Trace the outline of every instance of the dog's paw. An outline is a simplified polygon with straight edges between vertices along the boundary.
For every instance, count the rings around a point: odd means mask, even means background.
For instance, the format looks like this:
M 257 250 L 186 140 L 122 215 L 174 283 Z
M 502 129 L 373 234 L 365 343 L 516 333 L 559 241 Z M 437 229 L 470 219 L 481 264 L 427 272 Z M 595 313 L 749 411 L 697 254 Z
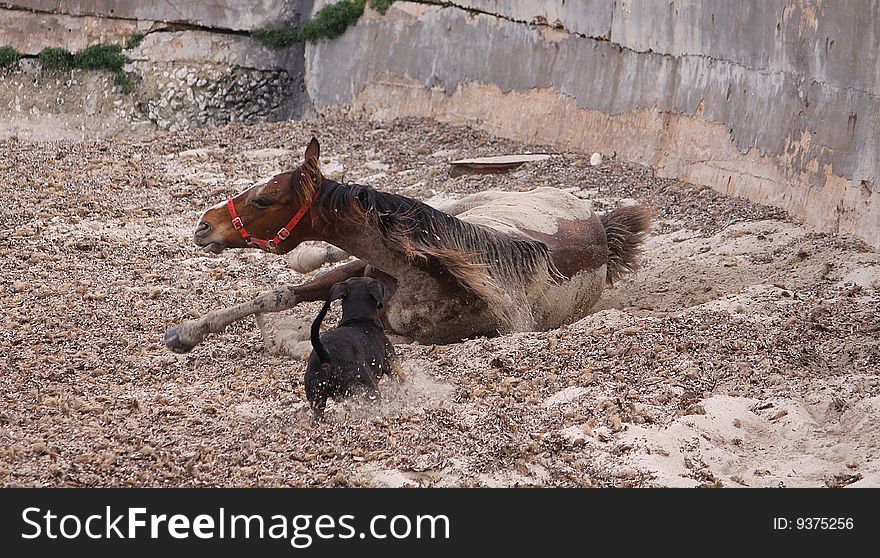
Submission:
M 392 362 L 391 365 L 392 370 L 396 379 L 400 383 L 404 383 L 406 380 L 406 374 L 402 367 L 396 362 Z

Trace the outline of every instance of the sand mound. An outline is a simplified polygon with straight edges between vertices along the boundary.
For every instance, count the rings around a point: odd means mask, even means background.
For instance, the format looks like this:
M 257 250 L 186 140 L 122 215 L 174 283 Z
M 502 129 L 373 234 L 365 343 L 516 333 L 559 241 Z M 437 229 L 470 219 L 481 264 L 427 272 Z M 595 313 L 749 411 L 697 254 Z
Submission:
M 858 486 L 877 486 L 879 464 L 876 455 L 880 442 L 880 430 L 877 426 L 880 415 L 880 400 L 876 397 L 857 401 L 849 406 L 843 406 L 832 398 L 825 396 L 810 403 L 788 399 L 766 400 L 738 397 L 714 396 L 699 402 L 704 413 L 681 417 L 662 427 L 633 426 L 621 439 L 635 447 L 629 461 L 639 468 L 651 471 L 657 483 L 669 486 L 696 486 L 708 484 L 760 487 L 785 487 L 834 486 L 858 482 Z

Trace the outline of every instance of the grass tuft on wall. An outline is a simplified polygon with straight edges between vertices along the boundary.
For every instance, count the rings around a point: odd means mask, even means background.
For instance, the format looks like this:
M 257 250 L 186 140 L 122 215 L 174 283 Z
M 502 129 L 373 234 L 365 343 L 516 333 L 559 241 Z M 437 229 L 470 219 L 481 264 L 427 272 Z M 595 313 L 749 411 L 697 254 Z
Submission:
M 21 57 L 21 54 L 14 48 L 10 46 L 2 46 L 0 49 L 0 68 L 7 68 L 16 64 Z
M 363 14 L 367 0 L 341 0 L 332 4 L 327 4 L 315 13 L 311 19 L 297 27 L 285 26 L 271 26 L 254 29 L 251 33 L 252 37 L 271 48 L 278 49 L 288 47 L 296 43 L 313 42 L 321 40 L 329 40 L 343 34 L 349 26 L 354 25 Z M 395 0 L 371 0 L 369 5 L 384 15 Z
M 134 85 L 131 79 L 124 71 L 124 66 L 128 59 L 122 54 L 123 46 L 115 44 L 94 44 L 75 53 L 59 48 L 45 48 L 39 53 L 38 57 L 44 69 L 50 71 L 66 71 L 74 68 L 88 70 L 98 70 L 102 69 L 110 71 L 114 76 L 114 83 L 120 87 L 123 93 L 128 94 L 134 90 Z

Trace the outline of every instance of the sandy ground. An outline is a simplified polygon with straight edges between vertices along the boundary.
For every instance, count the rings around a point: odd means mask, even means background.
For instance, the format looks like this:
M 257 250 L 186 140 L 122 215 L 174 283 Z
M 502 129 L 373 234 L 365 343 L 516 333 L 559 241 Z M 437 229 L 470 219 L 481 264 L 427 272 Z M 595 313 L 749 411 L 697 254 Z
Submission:
M 650 170 L 612 161 L 592 168 L 588 156 L 562 153 L 503 175 L 449 177 L 449 159 L 546 150 L 419 119 L 386 124 L 325 120 L 152 136 L 138 141 L 53 143 L 0 140 L 0 187 L 6 203 L 0 207 L 1 300 L 5 318 L 0 326 L 0 486 L 728 486 L 880 486 L 880 256 L 855 239 L 810 232 L 776 210 L 726 198 L 706 189 L 653 177 Z M 240 300 L 278 284 L 305 280 L 281 258 L 248 250 L 208 257 L 190 243 L 191 229 L 204 207 L 294 164 L 312 133 L 321 137 L 325 173 L 436 203 L 488 188 L 522 190 L 545 184 L 568 189 L 603 211 L 636 198 L 658 210 L 640 272 L 606 292 L 592 316 L 556 331 L 514 334 L 444 346 L 397 345 L 410 381 L 385 384 L 380 407 L 351 402 L 328 408 L 328 424 L 312 426 L 306 408 L 296 338 L 298 325 L 313 318 L 318 306 L 310 303 L 266 321 L 277 347 L 268 351 L 253 320 L 239 322 L 186 355 L 169 354 L 161 341 L 166 326 Z

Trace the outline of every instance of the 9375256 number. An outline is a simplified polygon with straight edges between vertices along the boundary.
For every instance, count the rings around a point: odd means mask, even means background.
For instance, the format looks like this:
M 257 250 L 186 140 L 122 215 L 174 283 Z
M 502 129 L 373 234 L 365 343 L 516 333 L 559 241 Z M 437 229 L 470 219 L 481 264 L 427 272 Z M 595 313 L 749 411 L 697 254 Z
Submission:
M 777 517 L 773 519 L 773 529 L 778 530 L 850 530 L 854 529 L 854 520 L 850 517 L 803 517 L 793 518 Z

